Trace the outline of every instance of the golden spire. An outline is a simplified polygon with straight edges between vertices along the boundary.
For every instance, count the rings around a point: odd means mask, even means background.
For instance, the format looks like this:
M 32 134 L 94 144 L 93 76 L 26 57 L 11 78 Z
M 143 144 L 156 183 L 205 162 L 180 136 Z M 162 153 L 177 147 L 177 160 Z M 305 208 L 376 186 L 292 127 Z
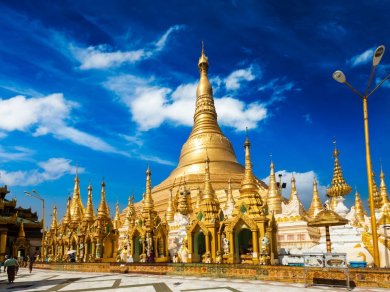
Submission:
M 57 218 L 57 207 L 55 206 L 54 205 L 52 217 L 52 221 L 50 229 L 53 230 L 55 230 L 56 229 L 58 225 Z
M 375 179 L 375 174 L 372 170 L 372 183 L 373 187 L 372 188 L 374 200 L 374 203 L 375 209 L 380 209 L 382 206 L 382 199 L 378 190 L 378 188 Z
M 249 138 L 247 133 L 246 138 L 244 145 L 245 149 L 245 171 L 243 180 L 241 182 L 240 191 L 239 189 L 240 194 L 237 202 L 233 211 L 233 215 L 236 215 L 238 212 L 246 214 L 252 217 L 262 217 L 264 213 L 263 207 L 263 203 L 260 196 L 256 182 L 252 170 L 252 166 L 250 154 L 250 143 Z
M 281 195 L 279 192 L 275 176 L 274 165 L 274 164 L 271 160 L 270 169 L 269 184 L 267 200 L 268 207 L 269 213 L 273 212 L 276 214 L 280 214 L 282 211 L 281 204 L 282 200 Z
M 71 220 L 75 223 L 81 221 L 84 216 L 85 211 L 84 208 L 81 198 L 80 191 L 80 183 L 78 175 L 78 171 L 76 168 L 76 175 L 74 181 L 74 189 L 70 208 Z
M 365 221 L 364 217 L 365 213 L 362 201 L 358 192 L 356 190 L 355 197 L 355 203 L 354 208 L 355 206 L 355 214 L 356 218 L 359 223 L 364 223 Z
M 233 194 L 232 189 L 231 180 L 229 177 L 228 188 L 227 204 L 228 205 L 233 205 L 234 207 L 234 203 L 235 203 Z
M 218 215 L 219 209 L 219 203 L 215 196 L 215 192 L 211 184 L 210 178 L 209 163 L 210 161 L 208 156 L 206 154 L 205 167 L 205 185 L 201 202 L 200 206 L 200 210 L 201 210 L 203 215 L 202 220 L 210 222 L 217 222 L 219 219 Z
M 149 165 L 148 166 L 146 173 L 146 189 L 143 201 L 143 208 L 146 212 L 146 210 L 152 210 L 152 212 L 154 208 L 154 204 L 152 196 L 151 185 L 151 173 Z
M 102 186 L 101 193 L 101 201 L 98 208 L 98 219 L 107 219 L 109 218 L 109 214 L 107 213 L 108 207 L 106 202 L 106 198 L 105 185 L 104 178 L 101 185 Z
M 313 187 L 313 194 L 312 201 L 310 207 L 308 211 L 308 215 L 312 218 L 314 218 L 322 209 L 323 211 L 323 207 L 319 196 L 317 183 L 316 178 L 314 178 Z
M 92 199 L 92 188 L 91 184 L 89 184 L 88 189 L 88 198 L 87 202 L 86 211 L 84 217 L 84 221 L 89 222 L 93 222 L 94 220 L 94 211 Z
M 113 221 L 114 229 L 119 229 L 121 226 L 120 215 L 119 202 L 117 201 L 116 205 L 116 209 L 115 216 Z
M 246 139 L 244 144 L 245 154 L 245 170 L 244 177 L 241 183 L 241 190 L 244 191 L 256 191 L 258 188 L 255 178 L 252 171 L 252 166 L 250 152 L 250 146 L 251 146 L 248 135 L 248 130 L 246 127 Z
M 67 202 L 67 207 L 64 218 L 63 219 L 63 223 L 65 224 L 69 224 L 71 221 L 71 215 L 70 211 L 71 205 L 71 199 L 69 195 Z
M 198 189 L 197 189 L 198 191 L 196 200 L 196 204 L 195 209 L 198 210 L 200 209 L 200 207 L 202 199 L 202 193 L 199 185 L 198 184 Z
M 172 222 L 174 219 L 174 214 L 175 212 L 173 204 L 172 192 L 172 188 L 168 191 L 170 191 L 170 195 L 169 197 L 168 204 L 166 212 L 166 218 L 167 222 Z
M 218 124 L 216 111 L 213 96 L 213 91 L 207 75 L 208 69 L 208 60 L 205 54 L 203 46 L 201 56 L 199 59 L 198 66 L 200 74 L 200 78 L 196 95 L 196 107 L 194 115 L 194 124 L 190 136 L 182 148 L 178 166 L 162 184 L 171 184 L 174 178 L 194 173 L 200 174 L 204 164 L 204 152 L 206 148 L 211 150 L 208 154 L 210 159 L 217 168 L 223 170 L 222 174 L 242 174 L 243 168 L 237 161 L 234 151 L 230 142 L 223 134 Z
M 334 159 L 334 165 L 333 176 L 332 180 L 331 185 L 332 186 L 327 189 L 327 195 L 332 198 L 340 196 L 344 196 L 348 194 L 352 191 L 352 189 L 346 182 L 343 176 L 342 170 L 340 165 L 338 155 L 339 157 L 339 152 L 336 145 L 336 141 L 334 141 L 335 148 L 333 153 Z
M 25 238 L 25 234 L 24 227 L 23 219 L 21 217 L 21 222 L 19 231 L 18 236 L 18 238 Z
M 381 204 L 382 206 L 389 202 L 387 191 L 387 188 L 385 182 L 385 176 L 382 168 L 381 166 L 380 181 L 380 190 Z
M 189 190 L 188 192 L 184 185 L 180 191 L 180 184 L 179 186 L 178 193 L 177 206 L 177 210 L 180 214 L 184 215 L 188 215 L 190 212 L 190 208 L 188 204 L 188 200 L 187 196 L 190 195 Z
M 134 195 L 133 195 L 128 198 L 127 214 L 126 212 L 125 226 L 127 226 L 134 225 L 135 221 L 135 217 L 136 217 L 134 205 L 133 206 Z

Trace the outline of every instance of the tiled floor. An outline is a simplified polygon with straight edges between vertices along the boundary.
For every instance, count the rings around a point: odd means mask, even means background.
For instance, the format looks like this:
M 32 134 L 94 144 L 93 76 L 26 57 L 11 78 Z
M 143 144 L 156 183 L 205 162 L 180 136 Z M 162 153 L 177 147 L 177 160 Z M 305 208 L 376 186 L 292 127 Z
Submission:
M 347 291 L 343 288 L 325 287 L 310 287 L 305 289 L 302 284 L 256 281 L 204 278 L 172 276 L 159 276 L 132 274 L 89 273 L 70 272 L 39 270 L 35 270 L 30 275 L 26 269 L 21 268 L 14 284 L 7 284 L 7 277 L 5 273 L 0 273 L 0 291 L 69 291 L 100 291 L 117 292 L 121 291 L 138 292 L 148 292 L 197 291 L 202 292 L 207 291 L 214 292 L 249 291 L 247 292 L 268 291 L 283 291 L 287 292 L 310 291 Z M 389 291 L 385 289 L 369 289 L 355 288 L 354 291 Z

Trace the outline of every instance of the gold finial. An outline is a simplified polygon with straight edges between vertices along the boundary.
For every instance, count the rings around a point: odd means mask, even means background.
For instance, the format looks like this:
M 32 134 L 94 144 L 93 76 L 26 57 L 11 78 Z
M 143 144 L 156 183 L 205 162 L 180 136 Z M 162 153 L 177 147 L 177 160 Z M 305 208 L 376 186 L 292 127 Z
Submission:
M 251 144 L 249 138 L 248 134 L 247 133 L 244 145 L 245 153 L 245 170 L 243 179 L 241 182 L 240 192 L 252 192 L 257 190 L 257 185 L 255 177 L 252 171 L 252 167 L 250 149 Z
M 90 223 L 93 222 L 94 218 L 94 211 L 92 199 L 92 186 L 90 181 L 88 188 L 88 196 L 86 210 L 83 220 Z
M 50 228 L 51 230 L 55 230 L 58 226 L 57 217 L 57 208 L 54 204 L 53 210 L 52 221 Z
M 278 188 L 276 180 L 273 161 L 271 159 L 270 168 L 269 185 L 267 197 L 267 201 L 268 207 L 270 212 L 275 211 L 276 215 L 277 214 L 281 213 L 282 209 L 281 208 L 281 203 L 282 199 L 280 194 Z
M 121 227 L 120 214 L 119 203 L 117 199 L 116 206 L 116 210 L 114 219 L 113 223 L 114 227 L 114 229 L 119 229 Z
M 234 199 L 233 193 L 232 191 L 232 187 L 231 178 L 229 178 L 228 185 L 228 191 L 227 204 L 232 204 L 233 206 L 235 202 Z
M 323 210 L 323 206 L 319 196 L 317 182 L 316 178 L 314 176 L 313 187 L 313 195 L 311 204 L 309 210 L 308 209 L 308 214 L 310 218 L 314 218 L 319 212 Z
M 211 222 L 218 222 L 219 220 L 218 216 L 219 208 L 219 203 L 215 196 L 215 192 L 213 188 L 210 180 L 209 163 L 210 162 L 208 156 L 206 156 L 206 161 L 205 159 L 206 164 L 205 169 L 205 180 L 204 185 L 205 183 L 202 199 L 200 203 L 200 209 L 202 212 L 203 216 L 202 220 L 204 221 Z
M 386 203 L 390 202 L 389 201 L 386 184 L 385 181 L 385 177 L 381 164 L 380 182 L 380 191 L 381 207 L 383 207 Z
M 295 198 L 297 198 L 299 200 L 297 195 L 296 182 L 294 175 L 294 173 L 292 173 L 291 180 L 291 191 L 289 201 L 291 201 Z
M 19 231 L 18 236 L 18 238 L 25 238 L 24 224 L 23 219 L 24 218 L 21 218 L 21 222 Z
M 365 213 L 362 201 L 361 200 L 360 196 L 357 190 L 356 189 L 355 196 L 355 214 L 357 221 L 361 224 L 363 224 L 365 221 L 364 217 Z
M 173 204 L 172 195 L 172 188 L 169 189 L 170 193 L 169 197 L 168 204 L 165 215 L 167 222 L 172 222 L 174 219 L 174 213 L 175 213 Z
M 104 181 L 104 177 L 103 177 L 101 185 L 101 200 L 98 209 L 98 219 L 102 220 L 103 219 L 109 219 L 110 216 L 109 211 L 106 200 L 106 194 L 105 187 L 106 185 Z
M 334 141 L 335 148 L 333 153 L 334 159 L 334 165 L 333 176 L 332 180 L 331 185 L 332 186 L 327 189 L 327 195 L 332 198 L 335 197 L 348 195 L 352 190 L 352 189 L 346 182 L 343 176 L 342 169 L 339 162 L 339 152 L 336 146 L 336 141 Z M 332 201 L 334 201 L 333 198 Z

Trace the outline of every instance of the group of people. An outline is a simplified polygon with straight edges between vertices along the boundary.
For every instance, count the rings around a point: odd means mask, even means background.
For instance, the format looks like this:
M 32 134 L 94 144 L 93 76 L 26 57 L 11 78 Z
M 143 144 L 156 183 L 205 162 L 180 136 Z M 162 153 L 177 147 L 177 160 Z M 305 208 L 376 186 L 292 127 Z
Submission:
M 5 255 L 5 260 L 3 264 L 4 266 L 4 272 L 7 271 L 8 281 L 9 284 L 14 283 L 15 277 L 17 275 L 19 268 L 21 265 L 17 259 L 12 255 L 8 257 L 9 256 Z M 31 257 L 27 256 L 27 264 L 30 273 L 32 272 L 34 260 L 34 257 Z

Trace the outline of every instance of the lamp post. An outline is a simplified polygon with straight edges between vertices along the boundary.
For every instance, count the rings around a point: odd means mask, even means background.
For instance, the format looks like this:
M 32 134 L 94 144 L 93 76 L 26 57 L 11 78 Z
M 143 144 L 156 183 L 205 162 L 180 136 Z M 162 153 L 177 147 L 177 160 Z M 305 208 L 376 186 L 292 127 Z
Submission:
M 41 255 L 43 255 L 43 246 L 45 231 L 45 219 L 44 221 L 45 215 L 44 217 L 45 211 L 44 202 L 44 198 L 42 198 L 36 190 L 32 190 L 32 193 L 28 192 L 29 191 L 24 191 L 24 193 L 28 196 L 33 197 L 37 199 L 41 200 L 42 204 L 42 244 L 41 242 L 42 248 Z
M 368 116 L 367 100 L 386 80 L 390 79 L 390 73 L 369 93 L 375 70 L 382 58 L 385 50 L 385 48 L 382 44 L 381 46 L 377 47 L 374 53 L 372 61 L 372 68 L 367 87 L 365 91 L 364 95 L 354 88 L 351 84 L 347 82 L 345 74 L 342 71 L 338 70 L 333 73 L 333 79 L 340 83 L 345 84 L 349 88 L 357 95 L 362 99 L 363 103 L 364 127 L 365 137 L 366 159 L 367 174 L 368 184 L 369 198 L 370 210 L 371 224 L 373 244 L 374 256 L 374 265 L 379 268 L 380 262 L 378 246 L 377 226 L 376 222 L 375 211 L 373 188 L 373 182 L 372 165 L 371 160 L 369 139 Z

